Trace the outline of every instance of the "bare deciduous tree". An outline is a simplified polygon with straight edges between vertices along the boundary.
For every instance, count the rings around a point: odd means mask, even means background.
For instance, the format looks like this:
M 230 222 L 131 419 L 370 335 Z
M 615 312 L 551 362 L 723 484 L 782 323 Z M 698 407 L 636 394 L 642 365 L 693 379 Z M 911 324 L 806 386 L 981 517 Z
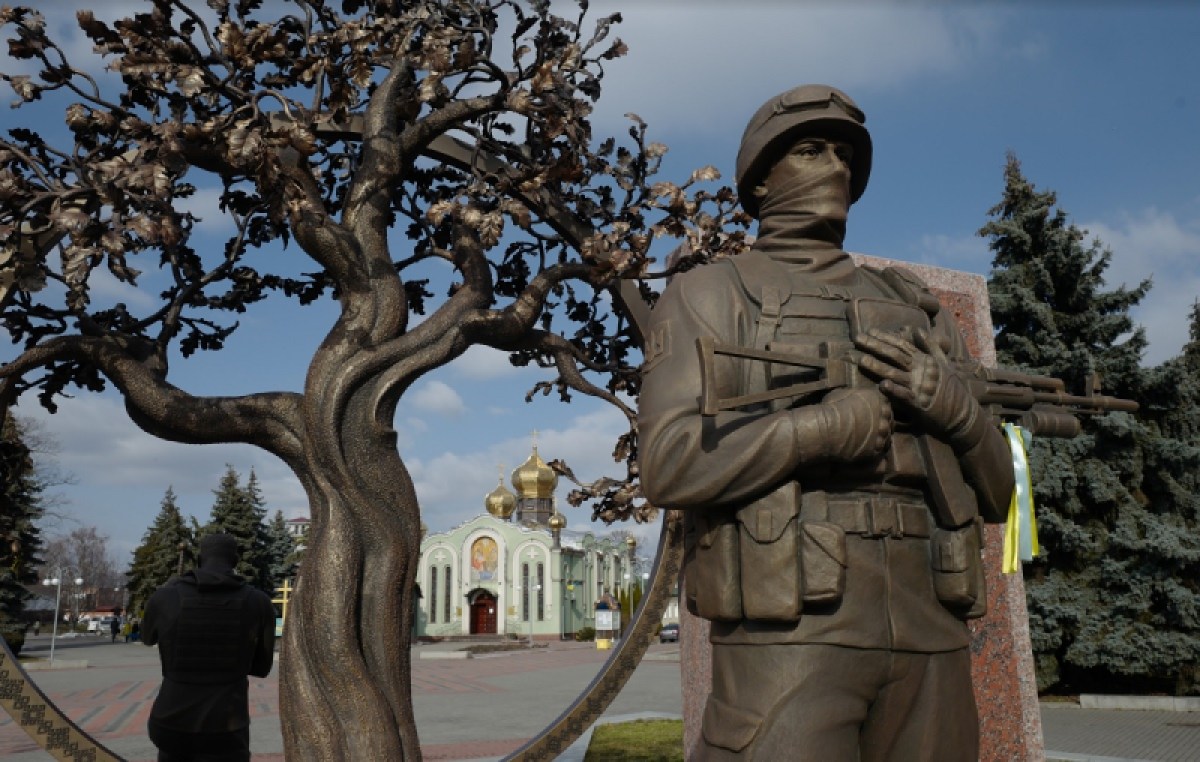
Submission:
M 43 561 L 41 579 L 57 576 L 63 570 L 65 608 L 71 612 L 73 621 L 78 618 L 84 609 L 120 605 L 120 593 L 114 593 L 114 589 L 124 588 L 124 578 L 111 552 L 109 544 L 110 538 L 93 526 L 82 526 L 47 540 L 41 554 Z M 78 586 L 73 585 L 74 578 L 81 578 L 84 582 Z M 68 578 L 72 581 L 68 592 Z

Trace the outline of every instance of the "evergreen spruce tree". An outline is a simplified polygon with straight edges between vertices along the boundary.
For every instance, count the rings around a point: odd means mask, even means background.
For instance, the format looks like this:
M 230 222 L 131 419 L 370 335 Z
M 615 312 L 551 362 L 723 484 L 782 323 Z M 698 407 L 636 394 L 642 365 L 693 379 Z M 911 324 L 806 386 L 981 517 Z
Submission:
M 0 633 L 14 653 L 19 653 L 23 645 L 25 623 L 22 616 L 24 605 L 30 594 L 24 586 L 36 583 L 41 539 L 36 523 L 42 514 L 42 494 L 44 487 L 36 475 L 30 451 L 22 440 L 20 424 L 7 412 L 0 426 Z
M 1193 304 L 1190 315 L 1190 338 L 1180 355 L 1150 371 L 1139 415 L 1156 434 L 1145 446 L 1145 502 L 1157 520 L 1154 525 L 1127 524 L 1114 539 L 1123 545 L 1143 547 L 1156 558 L 1153 585 L 1146 591 L 1151 600 L 1148 623 L 1159 631 L 1160 646 L 1166 650 L 1161 659 L 1175 659 L 1177 680 L 1174 687 L 1177 693 L 1200 694 L 1200 303 Z
M 1164 545 L 1184 548 L 1180 536 L 1162 537 L 1170 505 L 1152 505 L 1145 489 L 1147 452 L 1156 446 L 1156 432 L 1129 413 L 1085 417 L 1082 435 L 1072 440 L 1035 439 L 1031 460 L 1043 556 L 1025 568 L 1030 624 L 1040 689 L 1076 690 L 1157 688 L 1172 679 L 1194 640 L 1180 629 L 1181 618 L 1170 614 L 1180 596 L 1170 565 L 1164 565 Z M 980 232 L 988 238 L 995 258 L 989 285 L 999 364 L 1064 379 L 1077 393 L 1098 373 L 1107 393 L 1142 400 L 1148 381 L 1139 361 L 1147 343 L 1142 329 L 1135 327 L 1128 311 L 1150 290 L 1148 279 L 1133 288 L 1104 289 L 1103 276 L 1112 254 L 1069 221 L 1052 192 L 1038 191 L 1023 176 L 1016 158 L 1008 156 L 1004 197 Z
M 266 528 L 268 557 L 270 562 L 270 573 L 273 587 L 277 588 L 282 585 L 284 581 L 294 576 L 296 572 L 295 553 L 295 545 L 287 530 L 287 526 L 281 510 L 277 510 Z
M 275 586 L 273 565 L 274 561 L 267 508 L 256 473 L 252 467 L 245 489 L 253 513 L 257 518 L 257 534 L 254 545 L 254 563 L 257 575 L 257 586 L 269 593 L 273 592 Z
M 210 521 L 201 534 L 224 532 L 230 534 L 237 540 L 240 559 L 235 571 L 249 583 L 269 593 L 273 590 L 270 575 L 270 560 L 267 552 L 264 522 L 266 510 L 253 471 L 246 487 L 241 486 L 241 476 L 229 464 L 214 493 L 216 497 L 212 510 Z
M 151 594 L 172 577 L 192 566 L 195 558 L 195 536 L 185 522 L 176 502 L 176 496 L 172 488 L 168 486 L 160 505 L 160 510 L 151 526 L 143 536 L 142 543 L 135 549 L 131 566 L 127 573 L 129 597 L 128 608 L 135 616 L 139 616 Z

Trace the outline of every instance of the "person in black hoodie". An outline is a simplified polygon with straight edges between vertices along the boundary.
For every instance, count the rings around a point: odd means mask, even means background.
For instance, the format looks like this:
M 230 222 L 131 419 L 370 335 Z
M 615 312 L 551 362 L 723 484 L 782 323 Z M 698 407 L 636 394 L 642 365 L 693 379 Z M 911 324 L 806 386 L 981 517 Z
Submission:
M 205 536 L 201 541 L 199 567 L 167 582 L 149 598 L 142 622 L 142 641 L 148 646 L 158 645 L 164 679 L 148 720 L 149 737 L 159 749 L 158 762 L 241 762 L 250 760 L 247 674 L 265 678 L 271 670 L 274 654 L 275 614 L 268 595 L 246 584 L 233 570 L 238 560 L 237 542 L 231 535 L 219 533 Z

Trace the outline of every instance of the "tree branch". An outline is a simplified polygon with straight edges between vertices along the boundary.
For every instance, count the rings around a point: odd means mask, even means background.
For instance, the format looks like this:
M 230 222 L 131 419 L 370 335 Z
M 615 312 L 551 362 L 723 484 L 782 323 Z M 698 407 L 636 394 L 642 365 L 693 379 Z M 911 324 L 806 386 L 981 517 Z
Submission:
M 502 310 L 481 312 L 464 317 L 461 323 L 461 329 L 472 341 L 494 341 L 506 343 L 515 341 L 532 329 L 544 306 L 547 298 L 556 285 L 570 279 L 588 280 L 594 273 L 594 267 L 581 263 L 569 263 L 551 267 L 538 273 L 524 290 L 512 303 Z
M 361 242 L 373 244 L 376 249 L 386 252 L 386 236 L 391 194 L 402 171 L 402 157 L 396 149 L 396 141 L 401 117 L 399 99 L 406 96 L 414 97 L 412 71 L 407 62 L 397 61 L 372 95 L 362 122 L 362 159 L 347 192 L 343 223 Z
M 255 445 L 275 454 L 290 464 L 298 464 L 302 458 L 300 439 L 299 396 L 291 393 L 266 393 L 235 397 L 195 397 L 174 386 L 134 357 L 132 346 L 106 337 L 71 336 L 55 338 L 29 350 L 0 368 L 0 408 L 15 403 L 16 382 L 28 371 L 62 361 L 79 361 L 91 364 L 107 377 L 123 394 L 128 412 L 137 425 L 152 435 L 171 441 L 196 444 L 237 442 Z
M 602 399 L 617 407 L 626 417 L 632 428 L 636 427 L 636 412 L 612 393 L 591 383 L 580 372 L 576 362 L 586 360 L 582 352 L 568 341 L 559 335 L 547 332 L 537 332 L 531 342 L 524 343 L 527 347 L 545 352 L 553 358 L 559 375 L 559 382 L 582 393 Z

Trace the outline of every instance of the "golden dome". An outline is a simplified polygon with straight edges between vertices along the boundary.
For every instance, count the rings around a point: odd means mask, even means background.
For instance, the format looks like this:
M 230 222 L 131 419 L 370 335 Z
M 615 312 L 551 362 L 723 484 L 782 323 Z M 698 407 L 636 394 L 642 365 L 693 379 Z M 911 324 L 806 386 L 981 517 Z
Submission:
M 549 520 L 549 527 L 553 530 L 558 530 L 560 531 L 566 527 L 567 523 L 565 517 L 561 514 L 556 512 Z
M 512 472 L 512 483 L 520 498 L 539 498 L 548 499 L 552 497 L 558 481 L 558 475 L 540 458 L 535 444 L 531 455 L 526 462 Z
M 496 488 L 485 496 L 485 507 L 489 514 L 500 519 L 509 519 L 516 508 L 516 496 L 504 486 L 502 476 Z

